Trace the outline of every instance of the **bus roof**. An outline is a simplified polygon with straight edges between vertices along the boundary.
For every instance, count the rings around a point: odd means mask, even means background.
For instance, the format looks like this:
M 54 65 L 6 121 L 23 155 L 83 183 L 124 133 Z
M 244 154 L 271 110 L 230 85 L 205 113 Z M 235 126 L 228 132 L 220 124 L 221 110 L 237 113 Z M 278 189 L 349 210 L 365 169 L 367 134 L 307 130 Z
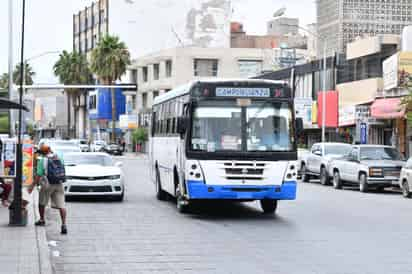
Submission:
M 215 78 L 211 78 L 209 79 L 195 80 L 188 83 L 175 88 L 165 94 L 158 96 L 154 99 L 154 105 L 160 104 L 173 98 L 182 96 L 188 94 L 191 89 L 195 84 L 200 83 L 213 83 L 236 82 L 240 82 L 244 83 L 246 82 L 253 83 L 257 83 L 280 84 L 286 84 L 286 82 L 285 81 L 281 81 L 261 79 L 247 79 Z

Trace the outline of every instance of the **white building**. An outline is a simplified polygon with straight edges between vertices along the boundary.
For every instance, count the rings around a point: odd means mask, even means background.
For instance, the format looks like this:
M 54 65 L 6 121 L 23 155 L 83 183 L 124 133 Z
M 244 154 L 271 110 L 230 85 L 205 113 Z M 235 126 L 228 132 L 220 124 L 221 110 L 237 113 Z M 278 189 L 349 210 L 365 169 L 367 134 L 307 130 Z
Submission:
M 228 48 L 207 48 L 188 47 L 184 48 L 175 48 L 161 51 L 148 55 L 142 57 L 134 61 L 131 67 L 133 67 L 131 77 L 136 79 L 138 87 L 137 98 L 133 98 L 131 93 L 127 96 L 136 104 L 136 112 L 139 116 L 139 124 L 144 126 L 148 124 L 149 112 L 154 98 L 178 86 L 197 79 L 216 77 L 225 78 L 249 78 L 259 75 L 264 71 L 271 71 L 277 68 L 277 51 L 273 49 Z

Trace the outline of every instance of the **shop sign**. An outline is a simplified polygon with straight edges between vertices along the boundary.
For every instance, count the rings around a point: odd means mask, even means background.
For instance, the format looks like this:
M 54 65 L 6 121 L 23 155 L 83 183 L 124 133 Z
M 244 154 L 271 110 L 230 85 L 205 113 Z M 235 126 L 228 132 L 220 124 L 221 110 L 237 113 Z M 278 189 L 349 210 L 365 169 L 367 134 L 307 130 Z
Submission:
M 133 129 L 137 128 L 137 119 L 138 121 L 137 115 L 121 115 L 120 114 L 119 119 L 120 128 L 125 129 Z
M 312 108 L 313 102 L 312 98 L 296 98 L 294 99 L 295 109 L 295 114 L 296 118 L 301 118 L 303 121 L 304 128 L 313 128 L 312 121 Z
M 389 90 L 397 87 L 398 85 L 398 74 L 399 60 L 398 53 L 397 53 L 386 59 L 383 63 L 383 74 L 384 88 L 385 90 Z
M 393 89 L 399 87 L 408 87 L 412 86 L 412 52 L 399 52 L 386 59 L 383 63 L 383 72 L 384 90 L 388 90 Z
M 354 106 L 345 106 L 347 107 L 343 107 L 339 108 L 339 126 L 350 126 L 355 124 L 356 122 L 356 107 Z

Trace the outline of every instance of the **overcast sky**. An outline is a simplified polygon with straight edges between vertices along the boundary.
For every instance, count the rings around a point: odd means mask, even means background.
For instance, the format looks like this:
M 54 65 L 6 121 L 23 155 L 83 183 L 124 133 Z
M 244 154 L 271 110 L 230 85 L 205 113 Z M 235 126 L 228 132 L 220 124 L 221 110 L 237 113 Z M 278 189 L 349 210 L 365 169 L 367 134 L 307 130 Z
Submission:
M 91 0 L 26 0 L 27 6 L 25 49 L 25 58 L 29 58 L 47 51 L 60 51 L 64 49 L 68 50 L 72 50 L 72 15 L 92 2 Z M 247 32 L 255 34 L 265 34 L 266 28 L 266 23 L 271 17 L 274 11 L 282 7 L 287 7 L 286 17 L 298 17 L 302 26 L 312 23 L 316 21 L 315 0 L 233 0 L 233 6 L 234 10 L 233 21 L 242 21 Z M 8 0 L 0 0 L 0 33 L 3 35 L 0 43 L 0 73 L 7 72 L 8 65 Z M 57 58 L 58 54 L 52 54 L 30 61 L 37 74 L 35 78 L 35 83 L 45 83 L 56 82 L 53 76 L 52 67 Z M 13 39 L 14 45 L 14 63 L 18 62 L 20 46 L 20 30 L 21 4 L 22 0 L 12 0 L 15 4 L 14 9 L 14 22 L 15 34 Z M 145 0 L 148 1 L 168 1 L 166 0 Z M 112 0 L 115 1 L 124 1 L 122 0 Z

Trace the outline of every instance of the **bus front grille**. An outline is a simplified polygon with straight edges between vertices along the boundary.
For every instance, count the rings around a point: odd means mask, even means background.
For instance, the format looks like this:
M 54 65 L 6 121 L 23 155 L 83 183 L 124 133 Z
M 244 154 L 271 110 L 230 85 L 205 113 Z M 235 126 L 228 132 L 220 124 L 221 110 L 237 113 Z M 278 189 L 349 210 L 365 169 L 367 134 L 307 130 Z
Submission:
M 224 162 L 222 168 L 224 171 L 224 175 L 227 180 L 246 181 L 259 181 L 264 179 L 264 172 L 267 167 L 265 163 L 247 162 L 238 162 L 235 161 L 231 162 Z

